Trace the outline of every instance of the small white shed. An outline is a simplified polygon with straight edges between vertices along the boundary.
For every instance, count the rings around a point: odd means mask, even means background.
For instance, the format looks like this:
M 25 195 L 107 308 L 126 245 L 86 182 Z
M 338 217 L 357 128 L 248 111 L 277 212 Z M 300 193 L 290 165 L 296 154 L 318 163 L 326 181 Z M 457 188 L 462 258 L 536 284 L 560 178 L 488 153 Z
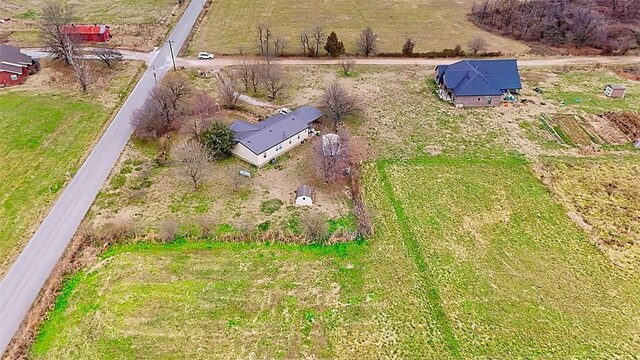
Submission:
M 301 185 L 296 191 L 296 201 L 295 199 L 296 206 L 312 206 L 313 204 L 313 188 L 307 185 Z

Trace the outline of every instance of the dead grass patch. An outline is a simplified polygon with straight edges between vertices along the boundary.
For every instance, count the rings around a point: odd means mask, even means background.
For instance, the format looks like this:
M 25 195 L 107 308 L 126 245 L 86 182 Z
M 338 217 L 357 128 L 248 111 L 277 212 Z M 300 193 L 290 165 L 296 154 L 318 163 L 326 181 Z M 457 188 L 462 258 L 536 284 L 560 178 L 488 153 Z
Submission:
M 611 259 L 617 265 L 631 269 L 637 269 L 640 258 L 640 190 L 638 185 L 640 170 L 640 163 L 636 157 L 600 157 L 587 159 L 558 161 L 549 160 L 547 164 L 550 174 L 549 185 L 558 198 L 572 213 L 577 214 L 588 226 L 583 228 L 591 235 L 593 240 Z

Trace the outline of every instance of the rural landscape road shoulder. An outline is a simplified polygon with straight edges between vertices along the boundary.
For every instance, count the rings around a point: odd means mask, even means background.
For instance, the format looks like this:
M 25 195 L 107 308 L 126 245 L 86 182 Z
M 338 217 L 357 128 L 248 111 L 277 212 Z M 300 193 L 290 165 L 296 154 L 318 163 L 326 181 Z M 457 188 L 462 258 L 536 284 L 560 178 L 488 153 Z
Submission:
M 131 115 L 146 99 L 155 84 L 153 70 L 150 66 L 143 75 L 126 101 L 91 153 L 65 189 L 20 255 L 0 283 L 0 355 L 4 352 L 57 262 L 65 250 L 129 139 L 132 132 L 130 121 Z M 180 49 L 185 42 L 203 7 L 203 2 L 192 1 L 169 36 L 175 49 Z M 154 58 L 145 59 L 155 66 L 156 75 L 160 78 L 171 68 L 171 58 L 169 44 L 165 43 L 159 50 L 147 55 Z
M 594 56 L 590 57 L 564 57 L 522 58 L 518 59 L 518 66 L 534 66 L 538 67 L 551 66 L 597 64 L 621 64 L 636 63 L 640 62 L 640 56 L 619 56 L 615 57 L 605 56 Z M 436 59 L 414 58 L 383 58 L 374 57 L 370 58 L 353 58 L 356 65 L 411 65 L 436 66 L 442 64 L 449 64 L 461 60 L 460 58 L 440 58 Z M 177 58 L 177 65 L 183 67 L 212 67 L 212 68 L 236 65 L 240 60 L 254 60 L 257 58 L 229 57 L 220 57 L 209 60 L 204 60 L 181 58 Z M 274 59 L 273 63 L 284 65 L 336 65 L 340 63 L 341 59 L 313 58 L 286 58 L 282 59 Z

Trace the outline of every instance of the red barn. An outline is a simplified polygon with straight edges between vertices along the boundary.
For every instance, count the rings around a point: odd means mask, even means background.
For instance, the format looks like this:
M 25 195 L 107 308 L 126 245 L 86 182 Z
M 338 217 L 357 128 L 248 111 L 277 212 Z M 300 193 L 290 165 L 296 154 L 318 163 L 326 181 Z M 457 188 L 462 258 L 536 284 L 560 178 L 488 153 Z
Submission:
M 109 26 L 103 25 L 78 25 L 73 24 L 69 25 L 62 26 L 62 33 L 66 34 L 79 40 L 85 42 L 107 42 L 112 37 Z
M 22 53 L 19 48 L 8 45 L 0 45 L 0 87 L 15 85 L 18 85 L 24 83 L 30 74 L 33 74 L 39 70 L 39 63 L 31 58 L 31 57 Z

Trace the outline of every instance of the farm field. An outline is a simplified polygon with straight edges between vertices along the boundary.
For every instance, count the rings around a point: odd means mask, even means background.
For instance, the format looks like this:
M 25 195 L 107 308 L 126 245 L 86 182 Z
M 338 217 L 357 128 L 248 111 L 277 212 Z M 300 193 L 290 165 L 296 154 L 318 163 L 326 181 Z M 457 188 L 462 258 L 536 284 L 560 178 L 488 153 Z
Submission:
M 177 2 L 173 0 L 153 0 L 131 1 L 122 0 L 110 1 L 98 0 L 100 1 L 73 1 L 69 3 L 73 8 L 78 18 L 77 22 L 91 23 L 103 23 L 110 26 L 113 37 L 111 43 L 116 46 L 142 50 L 151 50 L 156 42 L 164 36 L 166 29 L 158 24 L 166 24 L 173 20 L 172 11 Z M 0 3 L 0 18 L 12 18 L 11 22 L 0 25 L 0 40 L 4 39 L 8 42 L 22 46 L 40 46 L 37 27 L 35 23 L 45 2 L 38 0 L 8 0 Z
M 149 358 L 235 355 L 280 358 L 308 356 L 342 358 L 391 356 L 457 358 L 482 357 L 610 357 L 638 353 L 638 283 L 625 278 L 588 240 L 552 199 L 545 187 L 531 174 L 528 164 L 518 156 L 479 158 L 436 157 L 368 164 L 365 179 L 368 200 L 376 210 L 376 234 L 364 244 L 311 247 L 280 245 L 229 244 L 184 241 L 163 245 L 120 245 L 108 252 L 100 265 L 71 277 L 31 352 L 32 358 L 84 358 L 88 356 Z
M 197 30 L 189 48 L 191 55 L 204 50 L 222 54 L 237 54 L 240 48 L 247 54 L 256 53 L 255 28 L 258 23 L 270 24 L 274 37 L 280 36 L 286 38 L 285 52 L 298 53 L 300 48 L 299 33 L 317 26 L 322 26 L 328 34 L 333 30 L 344 43 L 347 53 L 356 53 L 356 42 L 359 32 L 370 25 L 379 37 L 379 47 L 381 52 L 400 52 L 406 37 L 411 37 L 416 43 L 415 52 L 422 52 L 452 48 L 458 43 L 466 49 L 468 41 L 479 35 L 488 41 L 490 51 L 501 51 L 506 54 L 521 54 L 528 51 L 528 47 L 521 43 L 494 35 L 475 26 L 466 18 L 473 1 L 467 0 L 453 2 L 445 0 L 422 0 L 409 2 L 396 0 L 387 1 L 377 0 L 373 1 L 359 0 L 346 2 L 337 0 L 317 2 L 241 0 L 243 1 L 213 1 L 207 16 Z M 434 34 L 453 34 L 450 36 L 434 36 Z
M 139 69 L 139 63 L 129 63 L 121 70 L 106 71 L 100 82 L 94 84 L 88 94 L 80 95 L 68 75 L 48 67 L 29 79 L 25 85 L 2 91 L 0 95 L 0 154 L 0 201 L 0 273 L 4 272 L 47 210 L 48 205 L 53 201 L 80 164 L 90 146 L 121 101 L 128 93 Z
M 517 156 L 494 160 L 464 159 L 439 159 L 378 163 L 378 176 L 388 198 L 394 206 L 394 214 L 403 232 L 403 237 L 420 268 L 424 281 L 439 298 L 443 316 L 440 326 L 450 329 L 450 341 L 455 344 L 463 358 L 480 357 L 499 358 L 522 357 L 604 357 L 627 356 L 639 352 L 637 323 L 639 286 L 636 278 L 628 279 L 591 245 L 584 234 L 566 215 L 564 209 L 554 203 L 547 190 L 530 172 L 528 164 Z

